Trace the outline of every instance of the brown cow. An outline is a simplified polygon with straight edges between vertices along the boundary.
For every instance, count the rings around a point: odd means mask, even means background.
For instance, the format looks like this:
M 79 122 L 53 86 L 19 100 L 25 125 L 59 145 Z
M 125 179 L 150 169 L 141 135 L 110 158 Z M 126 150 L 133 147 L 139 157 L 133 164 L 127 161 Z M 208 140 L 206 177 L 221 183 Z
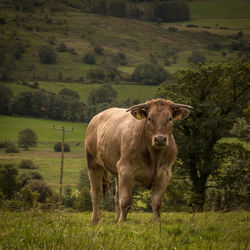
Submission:
M 153 220 L 159 220 L 163 197 L 165 191 L 171 176 L 171 167 L 175 160 L 177 154 L 177 150 L 173 134 L 173 120 L 179 120 L 187 117 L 191 106 L 180 104 L 176 104 L 168 100 L 160 99 L 154 99 L 145 103 L 134 106 L 128 109 L 112 108 L 104 111 L 94 117 L 87 128 L 85 146 L 89 177 L 91 186 L 91 195 L 93 207 L 92 224 L 99 222 L 98 212 L 100 201 L 100 197 L 103 181 L 106 171 L 112 173 L 116 178 L 115 214 L 118 222 L 125 220 L 128 211 L 131 206 L 132 196 L 132 188 L 134 181 L 148 189 L 152 189 L 152 198 Z

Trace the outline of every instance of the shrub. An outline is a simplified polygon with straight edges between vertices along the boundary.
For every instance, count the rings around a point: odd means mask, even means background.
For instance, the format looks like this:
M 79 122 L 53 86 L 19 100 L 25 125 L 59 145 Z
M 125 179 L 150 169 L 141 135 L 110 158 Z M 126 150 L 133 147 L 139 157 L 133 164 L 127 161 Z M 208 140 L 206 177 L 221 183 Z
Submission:
M 92 53 L 86 53 L 83 57 L 83 62 L 87 64 L 96 64 L 96 62 L 95 55 Z
M 0 114 L 9 114 L 10 112 L 10 108 L 13 96 L 13 92 L 11 88 L 2 84 L 0 84 Z
M 31 172 L 24 173 L 19 176 L 18 180 L 21 186 L 22 187 L 23 187 L 27 184 L 32 180 L 43 180 L 43 178 L 41 174 L 39 172 L 35 171 L 29 171 Z
M 0 24 L 6 24 L 7 23 L 5 19 L 6 18 L 0 17 Z
M 74 48 L 69 48 L 68 51 L 70 53 L 73 55 L 77 55 L 77 53 Z
M 146 85 L 158 85 L 168 78 L 170 78 L 170 76 L 166 70 L 162 67 L 159 65 L 155 65 L 151 63 L 144 63 L 137 66 L 131 76 L 131 80 L 137 82 L 139 82 Z
M 18 171 L 13 164 L 6 164 L 4 165 L 0 164 L 0 191 L 5 195 L 7 199 L 11 199 L 16 191 L 18 190 L 18 180 L 17 182 Z
M 190 57 L 188 58 L 188 62 L 195 64 L 202 63 L 200 64 L 205 64 L 206 60 L 206 57 L 204 53 L 199 51 L 192 51 L 192 53 Z
M 38 169 L 38 166 L 33 163 L 32 160 L 22 160 L 19 166 L 19 168 L 24 169 Z
M 51 189 L 44 181 L 40 180 L 33 180 L 28 183 L 28 187 L 33 191 L 36 191 L 38 193 L 38 197 L 37 201 L 43 203 L 45 202 L 47 198 L 51 197 L 53 193 Z
M 72 187 L 70 186 L 65 186 L 64 190 L 63 191 L 63 195 L 62 199 L 63 205 L 65 205 L 67 207 L 73 207 L 74 205 L 75 197 L 76 199 L 75 195 L 72 194 Z
M 12 48 L 12 53 L 14 58 L 18 60 L 21 59 L 22 56 L 25 51 L 25 48 L 23 44 L 19 42 L 15 44 L 14 44 Z
M 126 17 L 127 13 L 127 2 L 124 0 L 113 0 L 110 2 L 109 9 L 109 15 L 117 17 Z
M 51 64 L 55 63 L 57 55 L 53 48 L 49 46 L 44 46 L 40 48 L 39 53 L 40 62 L 43 64 Z
M 66 96 L 76 99 L 79 99 L 79 94 L 77 92 L 67 88 L 64 88 L 60 90 L 59 95 Z
M 57 48 L 58 52 L 67 52 L 67 47 L 65 43 L 63 42 L 58 46 L 58 50 Z
M 102 55 L 104 50 L 102 46 L 98 45 L 95 45 L 94 48 L 94 52 L 98 54 Z
M 83 187 L 77 197 L 74 203 L 75 203 L 75 205 L 76 209 L 82 212 L 86 211 L 90 211 L 92 210 L 92 206 L 90 194 L 90 191 L 88 187 Z
M 18 139 L 18 145 L 26 150 L 30 149 L 28 148 L 31 147 L 36 147 L 38 139 L 37 135 L 36 134 L 32 129 L 28 128 L 19 132 Z
M 90 79 L 101 80 L 102 82 L 105 78 L 105 74 L 103 69 L 99 67 L 98 68 L 92 69 L 90 69 L 87 73 L 87 77 Z
M 57 152 L 61 152 L 62 143 L 60 142 L 59 142 L 55 144 L 54 147 L 54 151 Z M 71 150 L 70 149 L 70 145 L 66 143 L 64 143 L 64 152 L 70 152 Z
M 17 147 L 16 147 L 14 143 L 10 142 L 8 142 L 5 147 L 5 152 L 8 153 L 19 153 L 19 151 Z
M 193 24 L 187 24 L 186 27 L 191 28 L 198 28 L 200 26 Z

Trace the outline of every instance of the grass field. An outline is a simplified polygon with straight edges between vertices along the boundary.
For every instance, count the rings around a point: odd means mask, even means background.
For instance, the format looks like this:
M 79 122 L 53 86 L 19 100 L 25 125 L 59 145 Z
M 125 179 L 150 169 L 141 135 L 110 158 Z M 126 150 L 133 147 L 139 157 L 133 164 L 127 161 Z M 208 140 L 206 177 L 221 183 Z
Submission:
M 61 153 L 54 152 L 53 146 L 56 142 L 61 141 L 62 133 L 53 129 L 53 125 L 58 128 L 62 128 L 63 125 L 67 129 L 74 128 L 74 133 L 68 132 L 65 135 L 65 140 L 71 147 L 71 152 L 65 153 L 64 168 L 64 179 L 63 181 L 64 185 L 69 185 L 76 186 L 79 180 L 80 171 L 86 167 L 84 152 L 84 141 L 87 124 L 64 122 L 41 119 L 16 117 L 0 116 L 0 141 L 9 140 L 17 143 L 18 132 L 26 128 L 30 128 L 35 131 L 38 137 L 38 144 L 36 148 L 32 148 L 28 151 L 21 150 L 20 153 L 12 154 L 14 153 L 6 154 L 3 149 L 0 149 L 0 163 L 12 163 L 18 165 L 24 159 L 30 159 L 39 166 L 38 170 L 42 175 L 48 184 L 55 189 L 59 182 Z M 20 174 L 28 170 L 19 169 Z
M 136 99 L 141 101 L 139 102 L 144 102 L 150 100 L 154 98 L 156 94 L 157 86 L 130 85 L 122 85 L 112 84 L 112 86 L 117 92 L 117 99 L 119 102 L 127 100 L 129 98 L 131 101 Z M 65 88 L 69 88 L 75 91 L 79 94 L 81 101 L 87 104 L 88 96 L 92 89 L 98 88 L 102 84 L 81 84 L 77 83 L 57 82 L 51 82 L 39 81 L 39 88 L 57 94 L 59 93 L 61 89 Z M 13 83 L 2 83 L 10 87 L 15 95 L 19 94 L 21 92 L 30 91 L 34 91 L 34 89 L 19 84 Z
M 199 213 L 195 214 L 181 213 L 163 213 L 161 223 L 152 223 L 150 213 L 132 213 L 128 215 L 128 222 L 118 225 L 115 222 L 113 213 L 105 212 L 102 222 L 96 226 L 91 226 L 91 213 L 70 213 L 62 212 L 52 213 L 35 210 L 33 211 L 19 213 L 15 212 L 6 212 L 0 211 L 0 249 L 107 249 L 195 249 L 199 250 L 214 249 L 233 249 L 238 250 L 249 249 L 249 212 L 217 213 Z

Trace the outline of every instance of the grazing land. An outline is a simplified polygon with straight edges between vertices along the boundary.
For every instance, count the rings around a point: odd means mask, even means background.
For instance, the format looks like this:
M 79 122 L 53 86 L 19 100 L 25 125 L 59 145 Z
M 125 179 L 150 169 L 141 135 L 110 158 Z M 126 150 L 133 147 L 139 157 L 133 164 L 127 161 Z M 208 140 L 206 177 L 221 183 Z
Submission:
M 184 213 L 163 213 L 161 223 L 152 223 L 151 217 L 151 213 L 132 213 L 128 215 L 128 222 L 117 225 L 114 219 L 114 213 L 103 212 L 104 217 L 99 225 L 93 227 L 90 223 L 91 219 L 91 213 L 74 213 L 60 212 L 54 213 L 36 210 L 25 212 L 6 212 L 0 211 L 0 248 L 3 249 L 96 249 L 197 249 L 233 249 L 238 250 L 249 249 L 249 212 L 215 213 L 198 213 L 194 214 Z
M 69 132 L 65 134 L 65 142 L 69 144 L 71 148 L 71 152 L 65 153 L 64 168 L 64 178 L 63 183 L 66 185 L 76 186 L 79 180 L 80 171 L 86 167 L 84 153 L 84 141 L 87 124 L 65 122 L 48 120 L 42 119 L 30 118 L 16 117 L 0 116 L 0 141 L 9 140 L 17 143 L 18 132 L 26 128 L 30 128 L 35 131 L 38 137 L 38 144 L 36 148 L 32 148 L 28 151 L 20 150 L 20 153 L 5 153 L 3 149 L 0 149 L 0 163 L 12 163 L 18 166 L 23 159 L 30 159 L 39 166 L 38 170 L 44 178 L 45 182 L 53 188 L 57 188 L 59 181 L 61 152 L 54 152 L 53 146 L 56 142 L 60 142 L 62 137 L 62 133 L 53 129 L 53 124 L 57 128 L 62 128 L 63 125 L 67 129 L 75 128 L 73 133 Z M 18 169 L 20 174 L 29 170 Z

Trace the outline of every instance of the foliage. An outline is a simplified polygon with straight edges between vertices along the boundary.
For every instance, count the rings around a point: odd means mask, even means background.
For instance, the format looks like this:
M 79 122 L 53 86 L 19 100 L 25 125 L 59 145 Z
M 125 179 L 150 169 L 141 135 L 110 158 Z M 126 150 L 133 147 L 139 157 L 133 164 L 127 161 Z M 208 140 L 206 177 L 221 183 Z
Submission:
M 175 102 L 189 104 L 194 107 L 188 119 L 176 124 L 175 129 L 175 136 L 177 140 L 179 154 L 179 158 L 182 162 L 182 173 L 189 176 L 192 184 L 192 194 L 189 205 L 198 210 L 202 210 L 205 200 L 205 194 L 207 179 L 218 169 L 219 164 L 215 157 L 215 144 L 222 138 L 227 136 L 237 116 L 242 115 L 245 94 L 249 89 L 249 85 L 250 67 L 249 62 L 235 61 L 222 64 L 217 64 L 203 65 L 199 64 L 192 69 L 181 71 L 175 74 L 173 83 L 169 84 L 162 84 L 159 89 L 159 95 L 168 99 L 174 100 Z
M 37 169 L 38 167 L 38 166 L 34 164 L 32 160 L 22 160 L 19 166 L 20 169 Z
M 229 211 L 233 209 L 244 208 L 249 210 L 249 199 L 248 194 L 250 179 L 249 171 L 250 161 L 250 152 L 244 149 L 241 144 L 218 143 L 215 148 L 216 154 L 216 158 L 219 164 L 218 168 L 214 174 L 212 179 L 216 186 L 213 194 L 216 201 L 215 210 Z
M 247 122 L 245 118 L 237 118 L 235 123 L 234 123 L 233 127 L 230 131 L 231 134 L 236 136 L 236 137 L 241 139 L 243 141 L 249 142 L 250 140 L 250 126 Z
M 168 73 L 164 68 L 157 64 L 155 65 L 151 63 L 144 63 L 137 66 L 131 76 L 131 81 L 139 82 L 146 85 L 158 85 L 170 77 Z
M 12 53 L 14 58 L 18 60 L 20 60 L 21 59 L 24 52 L 25 52 L 25 48 L 23 44 L 19 42 L 17 43 L 15 43 L 12 48 Z
M 153 20 L 159 20 L 159 19 L 164 22 L 175 21 L 189 20 L 190 19 L 190 15 L 189 8 L 187 2 L 188 1 L 158 1 L 154 6 Z
M 37 201 L 42 203 L 46 202 L 46 199 L 52 196 L 53 193 L 51 189 L 44 181 L 40 180 L 30 180 L 27 185 L 32 191 L 36 191 L 38 194 L 38 196 Z
M 94 54 L 90 52 L 86 53 L 83 57 L 83 59 L 82 59 L 84 63 L 89 64 L 96 64 L 96 59 Z
M 66 44 L 64 42 L 60 43 L 60 44 L 57 49 L 59 53 L 60 52 L 67 52 L 68 49 Z
M 83 187 L 80 191 L 78 195 L 75 200 L 75 204 L 74 204 L 77 210 L 82 212 L 91 211 L 92 209 L 92 204 L 90 195 L 90 191 L 88 187 Z
M 51 64 L 55 63 L 57 55 L 53 48 L 49 46 L 44 46 L 40 48 L 39 53 L 40 62 L 43 64 Z
M 195 64 L 202 63 L 200 64 L 204 64 L 206 61 L 206 57 L 204 53 L 200 51 L 192 51 L 192 53 L 190 57 L 188 58 L 188 62 Z
M 21 187 L 23 187 L 31 181 L 34 180 L 43 180 L 43 178 L 41 174 L 39 172 L 35 171 L 29 171 L 29 172 L 21 174 L 18 178 L 18 180 L 20 184 Z
M 2 84 L 0 84 L 0 114 L 9 114 L 10 110 L 11 101 L 13 96 L 13 91 L 9 87 Z
M 5 152 L 8 153 L 19 153 L 19 151 L 15 144 L 14 143 L 9 141 L 9 143 L 8 141 L 5 145 Z
M 60 90 L 59 95 L 70 97 L 74 99 L 79 99 L 79 94 L 75 91 L 68 88 L 64 88 Z
M 36 147 L 38 139 L 37 135 L 36 134 L 32 129 L 28 128 L 19 132 L 18 139 L 18 146 L 24 148 L 26 150 L 30 149 L 28 148 L 31 147 Z
M 109 6 L 109 15 L 117 17 L 126 17 L 127 13 L 127 1 L 125 0 L 111 0 Z
M 61 142 L 57 142 L 54 146 L 54 151 L 57 152 L 61 152 L 62 148 L 62 143 Z M 70 149 L 70 145 L 68 143 L 64 143 L 64 152 L 70 152 L 71 150 Z
M 87 73 L 88 78 L 91 79 L 95 80 L 99 80 L 103 81 L 105 79 L 105 75 L 104 70 L 100 67 L 94 69 L 90 69 Z
M 73 208 L 74 206 L 74 204 L 76 197 L 73 193 L 72 195 L 72 187 L 70 186 L 65 186 L 63 190 L 63 194 L 62 201 L 64 206 Z
M 17 191 L 19 186 L 18 183 L 18 178 L 17 180 L 18 173 L 17 169 L 12 164 L 8 164 L 2 165 L 1 163 L 0 168 L 0 192 L 2 192 L 7 199 L 11 199 L 16 191 Z
M 104 48 L 100 45 L 95 45 L 94 48 L 94 52 L 100 55 L 102 55 L 104 50 Z
M 113 89 L 111 85 L 105 84 L 100 87 L 96 89 L 91 90 L 91 91 L 88 97 L 88 104 L 91 105 L 95 105 L 99 103 L 111 103 L 117 96 L 117 92 Z

